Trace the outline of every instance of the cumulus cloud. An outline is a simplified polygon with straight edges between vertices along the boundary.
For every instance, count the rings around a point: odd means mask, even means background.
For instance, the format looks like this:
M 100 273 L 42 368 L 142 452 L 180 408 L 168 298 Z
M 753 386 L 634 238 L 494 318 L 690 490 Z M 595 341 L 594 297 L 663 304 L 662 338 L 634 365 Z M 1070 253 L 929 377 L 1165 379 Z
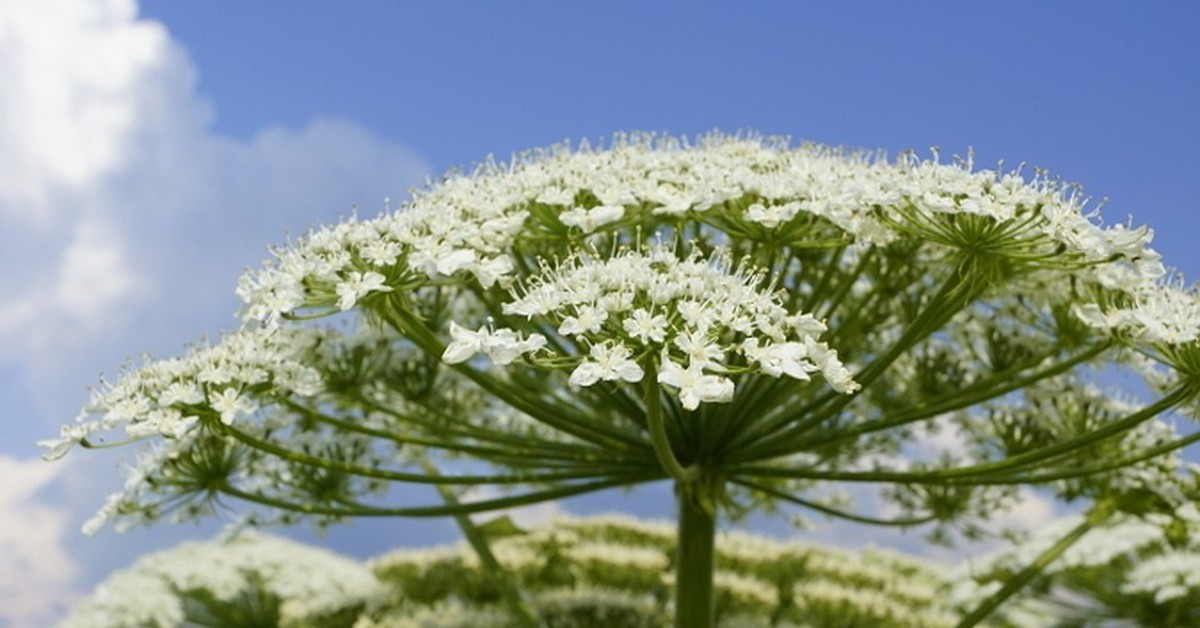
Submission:
M 266 127 L 247 139 L 223 136 L 212 131 L 213 106 L 196 93 L 197 70 L 161 24 L 139 18 L 136 0 L 4 0 L 0 6 L 0 200 L 0 367 L 15 383 L 0 390 L 0 404 L 11 410 L 0 424 L 0 625 L 46 625 L 69 594 L 76 573 L 83 587 L 103 576 L 85 552 L 74 566 L 62 542 L 63 533 L 73 536 L 106 493 L 120 486 L 120 476 L 80 477 L 90 465 L 55 465 L 25 459 L 36 440 L 52 435 L 86 398 L 85 388 L 101 370 L 112 370 L 127 355 L 144 350 L 173 354 L 195 336 L 236 326 L 233 290 L 241 270 L 265 257 L 265 248 L 315 223 L 335 221 L 357 203 L 369 214 L 383 208 L 385 196 L 398 198 L 427 177 L 427 166 L 413 151 L 350 122 L 320 118 L 300 128 Z M 62 509 L 53 506 L 36 491 L 49 485 L 76 487 Z
M 136 6 L 132 0 L 81 2 L 74 0 L 9 1 L 0 6 L 0 75 L 6 78 L 0 96 L 0 176 L 0 211 L 40 224 L 56 218 L 55 200 L 64 192 L 84 190 L 123 165 L 128 153 L 127 139 L 137 125 L 144 102 L 135 95 L 143 88 L 146 75 L 162 65 L 168 43 L 166 33 L 158 24 L 136 21 Z
M 63 547 L 63 539 L 69 528 L 67 512 L 39 502 L 38 493 L 55 478 L 60 468 L 47 465 L 40 460 L 20 460 L 0 455 L 0 531 L 0 610 L 0 623 L 16 626 L 46 626 L 75 596 L 72 586 L 81 569 Z
M 387 195 L 398 197 L 426 177 L 426 166 L 414 152 L 351 123 L 319 119 L 300 129 L 269 127 L 247 140 L 220 136 L 211 131 L 212 106 L 195 93 L 196 69 L 160 24 L 138 18 L 135 0 L 17 0 L 0 4 L 0 152 L 0 265 L 0 361 L 16 361 L 34 372 L 34 383 L 67 381 L 76 376 L 91 378 L 121 343 L 127 353 L 143 349 L 171 350 L 184 342 L 181 331 L 234 326 L 232 289 L 241 270 L 263 258 L 265 246 L 282 240 L 284 231 L 300 232 L 312 223 L 335 220 L 357 202 L 373 212 Z M 100 335 L 109 343 L 99 352 Z

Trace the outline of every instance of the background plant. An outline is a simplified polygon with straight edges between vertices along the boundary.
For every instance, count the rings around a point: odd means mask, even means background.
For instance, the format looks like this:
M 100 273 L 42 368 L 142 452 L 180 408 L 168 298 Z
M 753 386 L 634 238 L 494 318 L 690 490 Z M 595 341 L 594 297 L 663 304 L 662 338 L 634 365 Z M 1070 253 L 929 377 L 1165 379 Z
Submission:
M 63 627 L 112 626 L 294 626 L 376 628 L 520 625 L 520 618 L 511 613 L 491 575 L 469 544 L 400 549 L 362 564 L 290 541 L 265 535 L 241 533 L 230 538 L 184 545 L 150 556 L 112 575 L 75 608 Z M 718 540 L 717 607 L 721 625 L 831 626 L 836 625 L 951 626 L 954 618 L 945 602 L 950 585 L 942 568 L 881 549 L 848 552 L 736 533 L 722 534 Z M 560 518 L 524 531 L 503 517 L 486 525 L 494 551 L 546 625 L 560 627 L 661 626 L 668 622 L 670 564 L 674 559 L 675 528 L 668 522 L 644 522 L 621 516 Z
M 1196 625 L 1200 620 L 1200 516 L 1193 500 L 1173 509 L 1161 509 L 1162 502 L 1144 504 L 1139 515 L 1121 511 L 1099 518 L 1097 509 L 1056 522 L 1023 541 L 958 567 L 954 597 L 961 607 L 971 608 L 1011 580 L 1014 576 L 1073 536 L 1076 540 L 1062 548 L 1061 555 L 1032 574 L 1029 585 L 1016 593 L 1013 601 L 1003 606 L 995 619 L 999 624 L 1025 627 L 1115 625 L 1177 627 Z
M 228 496 L 264 506 L 278 519 L 309 517 L 325 523 L 352 516 L 455 516 L 669 478 L 678 493 L 677 625 L 702 626 L 712 622 L 714 532 L 718 518 L 785 503 L 861 523 L 965 530 L 1014 498 L 1016 485 L 1048 484 L 1063 496 L 1125 506 L 1119 468 L 1152 460 L 1193 440 L 1186 434 L 1131 450 L 1131 434 L 1160 414 L 1193 406 L 1200 372 L 1200 305 L 1148 247 L 1149 229 L 1099 225 L 1079 192 L 1045 175 L 976 171 L 968 160 L 945 164 L 902 154 L 898 159 L 756 137 L 710 135 L 695 142 L 638 135 L 617 137 L 608 149 L 553 147 L 449 177 L 422 191 L 400 212 L 315 230 L 242 279 L 245 328 L 179 359 L 150 363 L 101 388 L 81 419 L 47 444 L 53 457 L 115 429 L 156 443 L 97 517 L 128 523 L 203 515 Z M 393 482 L 500 487 L 504 496 L 459 504 L 450 489 L 431 505 L 390 504 L 387 489 Z M 831 482 L 880 485 L 896 515 L 855 512 L 828 499 Z M 1138 404 L 1094 389 L 1097 369 L 1127 370 L 1144 378 L 1152 399 Z M 919 456 L 915 428 L 955 430 L 968 444 L 952 456 Z M 1142 477 L 1138 488 L 1171 502 L 1170 472 Z M 325 317 L 349 320 L 326 328 L 301 322 Z M 463 459 L 463 472 L 440 474 L 437 466 Z
M 323 628 L 350 627 L 371 601 L 384 594 L 384 588 L 367 567 L 351 559 L 285 539 L 246 532 L 230 538 L 203 543 L 188 543 L 144 557 L 128 568 L 113 573 L 73 609 L 71 614 L 61 625 L 65 628 L 110 628 L 114 626 L 134 626 L 154 628 L 180 627 L 319 626 Z

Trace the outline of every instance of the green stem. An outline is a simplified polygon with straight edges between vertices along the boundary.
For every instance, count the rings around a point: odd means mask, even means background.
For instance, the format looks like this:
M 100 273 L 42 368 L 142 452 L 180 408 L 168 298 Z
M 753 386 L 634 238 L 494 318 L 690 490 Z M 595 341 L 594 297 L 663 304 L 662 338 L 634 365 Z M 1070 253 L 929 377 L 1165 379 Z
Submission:
M 849 426 L 829 433 L 794 441 L 798 448 L 816 448 L 850 440 L 865 434 L 904 425 L 957 410 L 986 401 L 1025 387 L 1039 381 L 1065 372 L 1091 359 L 1111 347 L 1111 343 L 1105 342 L 1096 345 L 1077 355 L 1022 377 L 1016 377 L 1025 366 L 1015 367 L 965 387 L 929 406 L 908 409 L 854 426 Z
M 622 475 L 517 495 L 461 504 L 455 507 L 444 506 L 433 506 L 398 508 L 386 508 L 357 504 L 341 507 L 334 507 L 308 502 L 293 502 L 286 499 L 240 489 L 227 481 L 212 490 L 257 504 L 310 515 L 324 515 L 340 517 L 358 516 L 365 517 L 438 517 L 450 515 L 476 513 L 535 504 L 621 486 L 631 486 L 635 484 L 662 479 L 659 475 Z
M 701 503 L 693 489 L 698 488 L 697 484 L 677 483 L 676 488 L 679 507 L 678 540 L 676 556 L 675 628 L 711 628 L 715 622 L 715 601 L 713 593 L 716 517 L 711 504 Z
M 687 481 L 691 474 L 679 461 L 674 454 L 666 429 L 661 402 L 661 392 L 657 381 L 656 372 L 652 359 L 645 368 L 645 397 L 647 421 L 653 447 L 659 460 L 667 474 L 679 482 Z
M 463 423 L 455 426 L 451 420 L 437 428 L 445 430 L 446 437 L 437 439 L 417 437 L 391 431 L 363 426 L 360 422 L 339 419 L 286 400 L 287 405 L 313 419 L 344 430 L 398 443 L 473 454 L 486 460 L 518 466 L 520 461 L 538 460 L 541 466 L 550 466 L 549 459 L 563 465 L 582 464 L 590 466 L 602 459 L 615 464 L 631 464 L 636 465 L 636 461 L 593 446 L 571 442 L 558 443 L 535 437 L 517 435 L 494 430 L 485 430 Z M 405 414 L 361 396 L 357 400 L 367 408 L 386 414 L 402 421 L 433 425 L 416 414 Z M 512 449 L 465 444 L 469 442 L 487 442 L 492 445 L 512 445 Z M 429 408 L 429 413 L 436 413 L 436 409 Z
M 590 479 L 606 475 L 610 471 L 617 473 L 634 470 L 616 467 L 602 469 L 595 465 L 580 471 L 537 472 L 485 475 L 467 475 L 445 476 L 438 474 L 415 473 L 382 469 L 372 466 L 362 466 L 331 458 L 326 458 L 286 448 L 255 437 L 232 426 L 222 426 L 223 432 L 249 447 L 277 456 L 284 460 L 313 467 L 365 477 L 389 481 L 441 485 L 533 484 L 570 480 Z
M 1101 503 L 1092 509 L 1083 522 L 1045 551 L 1032 563 L 1006 581 L 1002 588 L 987 599 L 978 607 L 959 622 L 955 628 L 971 628 L 989 616 L 992 612 L 1037 576 L 1049 565 L 1064 553 L 1092 528 L 1103 523 L 1112 513 L 1113 509 L 1109 504 Z
M 625 452 L 641 448 L 645 445 L 637 438 L 620 430 L 606 426 L 585 416 L 581 416 L 570 408 L 556 405 L 545 399 L 523 397 L 520 391 L 483 372 L 477 370 L 464 363 L 449 365 L 489 393 L 509 406 L 548 426 L 609 450 Z M 387 321 L 400 333 L 429 355 L 440 357 L 446 348 L 423 322 L 410 312 L 396 310 L 388 313 Z
M 919 517 L 915 517 L 892 519 L 882 519 L 850 513 L 797 497 L 762 484 L 738 479 L 729 479 L 730 482 L 771 496 L 824 514 L 828 516 L 865 524 L 883 526 L 906 527 L 921 525 L 936 520 L 936 515 L 930 514 Z
M 749 465 L 733 466 L 730 470 L 743 476 L 780 477 L 862 482 L 908 482 L 923 483 L 988 484 L 992 479 L 1004 484 L 1009 472 L 1017 472 L 1044 464 L 1072 453 L 1084 447 L 1130 430 L 1194 396 L 1197 392 L 1192 384 L 1183 384 L 1161 399 L 1121 419 L 1082 435 L 1051 445 L 998 460 L 961 467 L 939 469 L 921 472 L 894 471 L 825 471 Z
M 802 434 L 836 414 L 853 401 L 901 355 L 921 340 L 938 329 L 968 302 L 971 295 L 964 288 L 967 279 L 956 273 L 945 280 L 922 312 L 914 318 L 896 342 L 856 375 L 854 379 L 861 387 L 857 393 L 842 394 L 831 391 L 820 398 L 818 404 L 802 414 L 791 412 L 790 408 L 759 424 L 755 429 L 744 432 L 727 447 L 725 451 L 738 451 L 738 461 L 771 457 L 777 451 L 780 438 L 779 430 L 787 426 L 786 435 Z
M 522 597 L 508 570 L 501 565 L 491 550 L 486 538 L 468 515 L 458 514 L 453 516 L 461 531 L 475 551 L 481 563 L 496 586 L 500 589 L 505 602 L 523 628 L 538 628 L 539 622 Z M 460 505 L 456 495 L 448 486 L 438 485 L 438 491 L 447 506 L 455 507 Z M 440 476 L 436 468 L 426 460 L 422 466 L 429 475 Z

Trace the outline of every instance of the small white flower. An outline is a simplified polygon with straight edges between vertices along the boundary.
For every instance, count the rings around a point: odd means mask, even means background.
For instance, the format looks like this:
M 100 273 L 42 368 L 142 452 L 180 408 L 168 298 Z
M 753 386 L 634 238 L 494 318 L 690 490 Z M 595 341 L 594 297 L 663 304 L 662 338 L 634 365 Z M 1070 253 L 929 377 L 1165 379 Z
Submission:
M 565 317 L 557 330 L 564 335 L 573 335 L 594 334 L 599 332 L 608 315 L 605 310 L 588 305 L 579 306 L 577 315 L 573 317 Z
M 151 400 L 139 393 L 119 398 L 110 405 L 105 415 L 105 421 L 114 424 L 141 418 L 151 409 Z
M 619 220 L 625 215 L 623 206 L 601 205 L 590 209 L 577 207 L 567 212 L 560 214 L 559 219 L 565 225 L 578 228 L 585 233 L 590 233 L 602 226 Z
M 387 292 L 393 289 L 385 284 L 386 277 L 372 270 L 365 273 L 355 271 L 349 273 L 344 280 L 336 285 L 336 293 L 338 297 L 338 308 L 343 311 L 349 310 L 363 297 L 372 292 L 380 291 Z
M 589 354 L 592 360 L 586 360 L 577 367 L 570 376 L 569 381 L 572 385 L 585 387 L 590 386 L 601 380 L 606 381 L 615 381 L 619 380 L 633 383 L 640 381 L 644 375 L 644 371 L 631 357 L 630 351 L 624 345 L 611 345 L 607 342 L 591 346 Z
M 830 349 L 823 343 L 815 341 L 812 337 L 805 337 L 805 347 L 808 355 L 821 371 L 824 378 L 835 391 L 845 394 L 855 392 L 861 387 L 853 378 L 853 374 L 845 367 L 838 357 L 836 351 Z
M 466 361 L 482 351 L 488 335 L 486 326 L 474 331 L 464 328 L 451 320 L 449 328 L 452 341 L 443 352 L 442 360 L 448 364 L 458 364 Z
M 158 396 L 158 403 L 163 406 L 169 406 L 177 403 L 188 404 L 195 404 L 203 402 L 205 397 L 202 389 L 194 382 L 184 382 L 173 382 L 166 387 Z
M 89 436 L 93 430 L 88 424 L 69 424 L 60 427 L 60 437 L 55 439 L 48 439 L 40 440 L 35 444 L 39 447 L 50 450 L 42 455 L 43 459 L 49 461 L 60 459 L 73 447 Z
M 374 266 L 386 266 L 394 263 L 401 252 L 401 247 L 398 242 L 376 238 L 365 243 L 360 249 L 360 255 Z
M 827 326 L 821 321 L 807 313 L 803 313 L 787 318 L 787 323 L 790 324 L 797 333 L 803 336 L 818 336 L 827 330 Z
M 808 353 L 806 345 L 798 342 L 789 342 L 774 344 L 770 344 L 760 348 L 756 339 L 750 337 L 743 345 L 744 353 L 749 360 L 756 362 L 765 373 L 773 377 L 779 377 L 785 374 L 791 377 L 805 382 L 810 379 L 809 373 L 819 370 L 817 366 L 807 359 Z
M 657 378 L 659 383 L 678 389 L 678 396 L 683 407 L 688 410 L 696 410 L 701 402 L 722 403 L 731 401 L 734 393 L 734 386 L 732 381 L 726 378 L 705 373 L 697 368 L 685 368 L 664 357 Z
M 690 368 L 702 369 L 719 367 L 719 362 L 724 356 L 724 350 L 712 339 L 706 333 L 699 331 L 687 331 L 675 337 L 675 345 L 688 357 Z
M 228 387 L 214 395 L 210 394 L 210 406 L 219 413 L 221 422 L 227 425 L 232 424 L 238 415 L 248 414 L 258 409 L 255 404 L 241 395 L 239 390 L 233 387 Z
M 455 249 L 439 257 L 435 261 L 435 267 L 438 274 L 445 275 L 450 275 L 459 270 L 472 267 L 476 264 L 477 260 L 476 255 L 473 251 L 465 249 Z
M 178 438 L 184 434 L 198 421 L 198 417 L 192 416 L 185 417 L 180 411 L 172 409 L 151 411 L 145 420 L 130 423 L 126 429 L 127 435 L 133 438 L 139 438 L 156 435 L 160 435 L 170 438 Z
M 667 318 L 662 315 L 653 315 L 645 309 L 637 308 L 622 323 L 623 328 L 631 337 L 636 338 L 646 345 L 652 342 L 661 342 L 665 339 L 667 328 Z
M 470 267 L 484 288 L 489 288 L 495 284 L 498 280 L 512 272 L 513 268 L 510 258 L 506 256 L 499 256 L 477 261 Z
M 485 326 L 476 331 L 467 330 L 451 320 L 450 329 L 452 341 L 443 352 L 442 360 L 449 364 L 457 364 L 468 360 L 478 353 L 484 353 L 497 365 L 507 365 L 522 355 L 542 348 L 546 343 L 545 337 L 539 334 L 533 334 L 524 339 L 510 329 L 502 329 L 492 332 Z
M 510 329 L 501 329 L 487 335 L 483 343 L 483 351 L 496 365 L 507 365 L 522 355 L 542 348 L 546 343 L 545 337 L 539 334 L 532 334 L 529 338 L 523 339 Z

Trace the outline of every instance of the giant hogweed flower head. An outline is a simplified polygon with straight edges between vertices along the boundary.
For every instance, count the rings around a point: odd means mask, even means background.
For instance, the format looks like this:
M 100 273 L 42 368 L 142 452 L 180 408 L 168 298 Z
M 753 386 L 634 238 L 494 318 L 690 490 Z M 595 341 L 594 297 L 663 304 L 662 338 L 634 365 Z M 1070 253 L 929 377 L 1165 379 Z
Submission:
M 327 521 L 349 516 L 463 514 L 669 478 L 679 485 L 682 531 L 717 514 L 783 502 L 854 522 L 954 525 L 1003 506 L 1013 485 L 1048 482 L 1065 497 L 1079 497 L 1086 478 L 1128 465 L 1169 476 L 1149 459 L 1187 444 L 1193 435 L 1128 441 L 1143 450 L 1121 452 L 1124 437 L 1156 417 L 1193 408 L 1200 385 L 1199 297 L 1165 269 L 1144 226 L 1104 225 L 1079 191 L 1045 174 L 977 170 L 969 158 L 950 161 L 790 144 L 784 139 L 712 134 L 693 141 L 639 134 L 618 136 L 607 146 L 552 147 L 449 176 L 421 190 L 397 212 L 321 228 L 273 252 L 273 258 L 239 282 L 245 338 L 268 363 L 246 369 L 154 367 L 119 380 L 86 417 L 46 444 L 59 456 L 74 443 L 92 444 L 107 429 L 162 443 L 161 466 L 188 471 L 178 478 L 141 466 L 112 512 L 156 517 L 172 492 L 217 493 Z M 439 506 L 397 507 L 379 503 L 389 482 L 511 487 L 502 498 Z M 1155 399 L 1090 414 L 1086 385 L 1112 366 L 1144 374 Z M 821 496 L 826 481 L 882 485 L 904 514 L 888 520 L 851 512 Z M 972 438 L 970 455 L 907 462 L 920 428 L 935 423 Z M 364 351 L 332 335 L 296 352 L 314 319 L 358 317 L 384 340 Z M 680 563 L 680 605 L 699 590 L 712 567 Z M 486 474 L 439 476 L 429 469 L 462 456 L 485 462 Z M 1088 458 L 1096 450 L 1117 456 L 1113 462 Z M 707 626 L 698 614 L 678 621 Z

